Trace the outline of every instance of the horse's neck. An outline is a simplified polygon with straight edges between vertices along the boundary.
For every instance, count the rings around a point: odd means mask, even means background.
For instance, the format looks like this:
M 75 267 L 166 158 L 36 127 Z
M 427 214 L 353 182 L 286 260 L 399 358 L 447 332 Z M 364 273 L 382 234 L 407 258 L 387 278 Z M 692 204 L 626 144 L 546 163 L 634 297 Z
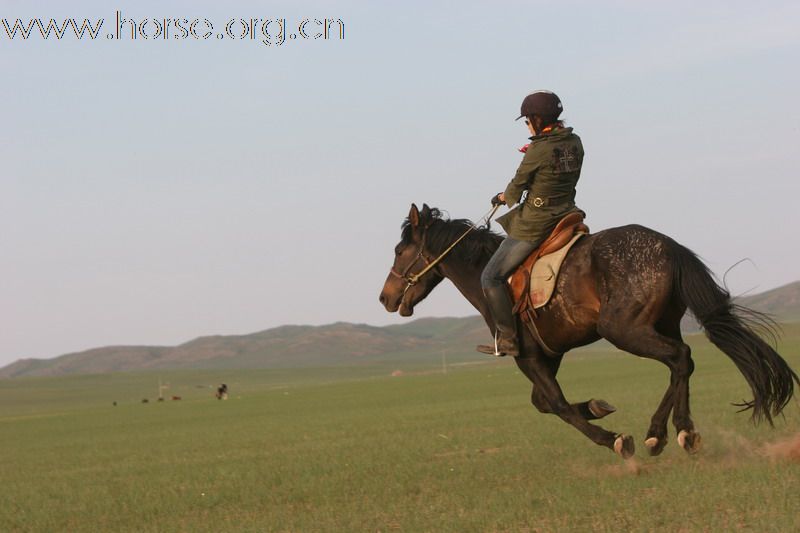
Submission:
M 476 265 L 454 264 L 450 261 L 445 260 L 441 264 L 442 274 L 454 284 L 455 286 L 476 309 L 482 316 L 491 330 L 494 331 L 494 323 L 485 297 L 481 288 L 480 277 L 484 267 L 488 261 L 483 261 Z

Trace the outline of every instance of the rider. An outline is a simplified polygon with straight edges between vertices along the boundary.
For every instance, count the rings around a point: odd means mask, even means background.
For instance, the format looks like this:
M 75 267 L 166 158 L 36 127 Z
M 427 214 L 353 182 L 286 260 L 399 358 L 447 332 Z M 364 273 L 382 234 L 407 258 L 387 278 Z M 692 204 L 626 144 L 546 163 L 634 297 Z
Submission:
M 531 135 L 529 145 L 522 149 L 524 157 L 515 175 L 504 191 L 492 197 L 492 204 L 518 205 L 496 220 L 508 234 L 487 264 L 481 275 L 481 284 L 496 326 L 495 345 L 478 345 L 477 351 L 493 355 L 519 355 L 516 321 L 512 311 L 512 303 L 507 284 L 508 277 L 545 239 L 564 216 L 575 210 L 575 187 L 579 178 L 584 154 L 580 138 L 558 118 L 562 111 L 562 104 L 558 96 L 549 91 L 541 90 L 529 95 L 522 101 L 520 118 L 524 118 Z

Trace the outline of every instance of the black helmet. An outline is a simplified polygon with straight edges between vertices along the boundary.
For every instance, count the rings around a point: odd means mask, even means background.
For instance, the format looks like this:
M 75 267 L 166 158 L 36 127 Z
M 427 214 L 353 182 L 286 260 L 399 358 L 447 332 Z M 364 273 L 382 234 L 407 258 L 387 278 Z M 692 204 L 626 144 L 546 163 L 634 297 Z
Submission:
M 547 122 L 554 122 L 563 111 L 563 107 L 559 98 L 555 93 L 545 90 L 539 90 L 525 97 L 521 105 L 521 115 L 514 120 L 527 116 L 537 115 L 543 118 Z

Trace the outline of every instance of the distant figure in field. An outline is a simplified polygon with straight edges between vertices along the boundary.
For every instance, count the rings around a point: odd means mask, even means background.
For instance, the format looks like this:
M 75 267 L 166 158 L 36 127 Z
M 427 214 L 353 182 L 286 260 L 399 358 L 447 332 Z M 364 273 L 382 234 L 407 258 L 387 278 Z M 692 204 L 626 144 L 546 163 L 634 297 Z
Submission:
M 171 399 L 173 401 L 178 401 L 182 399 L 180 396 L 172 396 Z
M 216 398 L 219 400 L 227 400 L 228 396 L 228 389 L 227 385 L 223 383 L 218 388 L 216 394 Z
M 146 398 L 145 398 L 141 400 L 141 403 L 149 403 L 149 400 Z

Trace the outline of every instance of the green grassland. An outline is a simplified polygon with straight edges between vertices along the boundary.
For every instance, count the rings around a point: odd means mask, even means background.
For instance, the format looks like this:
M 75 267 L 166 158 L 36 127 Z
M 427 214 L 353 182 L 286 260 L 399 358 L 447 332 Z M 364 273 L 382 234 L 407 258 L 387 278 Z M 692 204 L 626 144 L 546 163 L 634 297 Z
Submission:
M 0 531 L 254 531 L 800 531 L 800 459 L 789 456 L 790 444 L 779 444 L 800 436 L 800 406 L 795 399 L 774 428 L 753 425 L 729 403 L 751 397 L 746 384 L 731 362 L 699 336 L 690 337 L 697 369 L 692 379 L 693 416 L 705 442 L 700 454 L 689 457 L 672 440 L 660 458 L 647 457 L 642 443 L 650 418 L 668 383 L 668 370 L 658 363 L 622 354 L 604 344 L 577 351 L 566 358 L 559 377 L 569 399 L 605 398 L 620 409 L 602 422 L 606 428 L 636 435 L 637 457 L 627 463 L 551 415 L 540 415 L 529 403 L 530 384 L 510 360 L 485 360 L 475 353 L 472 364 L 454 364 L 443 374 L 440 359 L 404 367 L 402 360 L 331 369 L 190 371 L 0 380 Z M 800 325 L 787 326 L 779 349 L 795 369 L 800 369 Z M 159 378 L 170 385 L 167 395 L 181 395 L 182 401 L 154 402 Z M 212 386 L 224 381 L 231 387 L 229 401 L 215 401 Z

